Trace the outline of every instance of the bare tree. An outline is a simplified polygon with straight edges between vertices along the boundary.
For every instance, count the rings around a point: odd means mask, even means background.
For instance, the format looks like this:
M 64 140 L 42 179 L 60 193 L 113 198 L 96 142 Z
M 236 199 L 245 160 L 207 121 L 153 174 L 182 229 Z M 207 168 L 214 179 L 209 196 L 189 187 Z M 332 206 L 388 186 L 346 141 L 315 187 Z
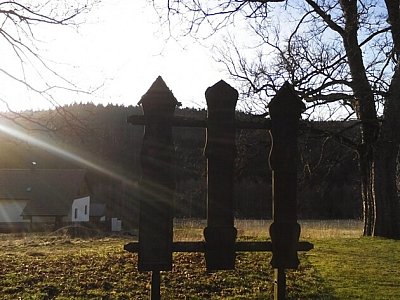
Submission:
M 396 184 L 396 168 L 400 142 L 400 61 L 400 0 L 322 0 L 286 1 L 279 5 L 269 3 L 274 1 L 225 1 L 177 0 L 168 2 L 166 17 L 167 23 L 171 25 L 175 16 L 187 22 L 186 34 L 203 34 L 202 28 L 209 27 L 208 33 L 213 34 L 222 28 L 234 25 L 240 16 L 240 22 L 247 22 L 250 31 L 256 38 L 251 46 L 254 51 L 249 56 L 249 51 L 232 38 L 220 50 L 219 59 L 225 65 L 229 73 L 238 83 L 246 100 L 249 107 L 267 110 L 269 98 L 286 79 L 292 82 L 299 93 L 308 103 L 306 114 L 313 118 L 338 119 L 355 118 L 359 120 L 360 140 L 357 144 L 350 142 L 358 153 L 364 214 L 364 234 L 396 238 L 400 238 L 399 203 Z
M 70 122 L 77 122 L 77 119 L 66 111 L 63 111 L 54 95 L 54 91 L 61 90 L 82 93 L 89 93 L 94 92 L 80 87 L 57 71 L 51 61 L 42 56 L 39 45 L 44 42 L 38 36 L 38 31 L 49 26 L 70 26 L 77 27 L 85 20 L 81 17 L 90 11 L 101 0 L 87 0 L 83 1 L 71 0 L 50 0 L 44 1 L 13 0 L 0 2 L 0 44 L 4 52 L 9 54 L 6 58 L 12 58 L 15 63 L 12 67 L 0 63 L 0 76 L 10 79 L 21 88 L 33 92 L 35 96 L 51 103 L 55 109 L 65 116 Z M 9 111 L 1 115 L 16 122 L 30 120 L 49 129 L 43 121 L 33 120 L 27 115 L 12 110 L 10 100 L 0 96 L 0 101 Z

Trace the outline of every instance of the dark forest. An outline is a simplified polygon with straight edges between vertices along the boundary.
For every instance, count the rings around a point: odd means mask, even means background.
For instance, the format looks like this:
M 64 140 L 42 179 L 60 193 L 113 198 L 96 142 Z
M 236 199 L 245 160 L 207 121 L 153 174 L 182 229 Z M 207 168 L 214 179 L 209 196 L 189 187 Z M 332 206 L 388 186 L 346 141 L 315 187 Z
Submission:
M 52 111 L 24 112 L 9 120 L 3 120 L 2 124 L 23 132 L 34 138 L 76 155 L 82 159 L 101 167 L 103 172 L 84 163 L 66 157 L 59 153 L 16 138 L 4 132 L 0 133 L 1 145 L 0 168 L 87 168 L 89 181 L 95 201 L 106 203 L 110 214 L 119 215 L 125 222 L 135 226 L 138 204 L 135 195 L 135 183 L 140 179 L 141 173 L 139 158 L 143 126 L 133 126 L 127 123 L 127 117 L 134 114 L 142 114 L 141 108 L 136 106 L 125 107 L 112 105 L 75 104 Z M 298 217 L 302 219 L 328 219 L 361 218 L 362 211 L 359 187 L 359 178 L 356 153 L 333 138 L 346 124 L 338 122 L 309 122 L 301 127 L 299 143 L 298 194 Z M 236 136 L 237 152 L 235 178 L 235 214 L 236 218 L 266 219 L 271 218 L 271 175 L 268 164 L 268 157 L 271 143 L 268 131 L 262 130 L 239 130 Z M 176 167 L 177 191 L 175 199 L 175 217 L 206 218 L 206 184 L 205 171 L 206 163 L 203 151 L 205 140 L 205 130 L 196 128 L 175 128 L 174 135 L 176 158 Z M 201 119 L 206 118 L 206 111 L 184 108 L 176 111 L 176 115 Z M 356 139 L 357 130 L 350 130 L 345 133 Z M 249 118 L 250 116 L 237 112 L 237 118 Z

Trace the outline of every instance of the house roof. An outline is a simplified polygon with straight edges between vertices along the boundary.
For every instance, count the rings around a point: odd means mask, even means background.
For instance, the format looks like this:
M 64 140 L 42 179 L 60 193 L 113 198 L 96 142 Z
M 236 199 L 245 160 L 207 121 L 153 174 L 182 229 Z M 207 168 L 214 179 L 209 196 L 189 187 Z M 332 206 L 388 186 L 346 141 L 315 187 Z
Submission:
M 102 203 L 91 203 L 90 206 L 90 213 L 89 211 L 90 217 L 101 217 L 105 216 L 106 209 L 106 205 Z
M 79 195 L 81 188 L 85 183 L 85 170 L 79 169 L 0 169 L 0 199 L 22 199 L 31 200 L 27 204 L 22 213 L 23 216 L 63 216 L 67 215 L 71 206 L 73 200 Z

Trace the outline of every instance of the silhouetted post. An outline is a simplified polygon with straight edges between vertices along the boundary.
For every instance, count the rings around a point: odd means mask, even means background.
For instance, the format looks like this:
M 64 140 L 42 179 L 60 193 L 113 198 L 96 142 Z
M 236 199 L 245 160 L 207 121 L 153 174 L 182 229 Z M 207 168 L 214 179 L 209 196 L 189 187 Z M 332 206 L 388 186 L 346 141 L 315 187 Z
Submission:
M 140 271 L 153 271 L 152 279 L 156 279 L 152 286 L 152 299 L 160 299 L 155 293 L 159 294 L 159 290 L 153 285 L 160 282 L 160 271 L 172 270 L 173 213 L 173 199 L 175 187 L 174 165 L 174 147 L 172 137 L 172 120 L 177 101 L 161 77 L 158 77 L 138 104 L 142 105 L 145 121 L 145 129 L 141 154 L 142 177 L 140 184 L 140 201 L 139 236 L 138 267 Z
M 237 231 L 234 226 L 233 207 L 233 174 L 234 160 L 236 155 L 235 138 L 235 108 L 238 97 L 238 92 L 228 84 L 221 80 L 213 86 L 208 88 L 205 94 L 208 107 L 207 130 L 207 139 L 205 153 L 207 160 L 207 183 L 208 187 L 207 196 L 207 226 L 204 230 L 204 235 L 206 243 L 206 250 L 205 254 L 207 270 L 225 270 L 234 269 L 235 265 L 235 243 Z
M 270 156 L 270 166 L 272 170 L 273 214 L 273 222 L 270 227 L 270 234 L 272 242 L 272 257 L 271 264 L 275 271 L 275 280 L 274 289 L 275 299 L 285 299 L 286 281 L 284 268 L 296 269 L 300 263 L 297 254 L 297 249 L 300 233 L 300 226 L 297 222 L 297 200 L 296 196 L 297 182 L 297 163 L 298 157 L 297 140 L 298 126 L 301 113 L 304 109 L 304 105 L 289 83 L 285 82 L 274 98 L 270 101 L 269 108 L 271 120 L 271 126 L 272 146 Z
M 150 300 L 159 300 L 160 298 L 160 288 L 161 278 L 160 271 L 152 271 L 151 284 L 151 291 Z

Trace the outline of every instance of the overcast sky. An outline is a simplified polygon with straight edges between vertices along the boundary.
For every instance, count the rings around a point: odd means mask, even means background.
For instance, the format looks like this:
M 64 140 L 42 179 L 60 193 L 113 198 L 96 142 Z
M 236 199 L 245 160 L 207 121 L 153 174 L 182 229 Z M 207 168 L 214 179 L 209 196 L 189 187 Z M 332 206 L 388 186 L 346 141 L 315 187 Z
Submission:
M 35 26 L 34 29 L 39 41 L 37 44 L 42 55 L 53 69 L 85 91 L 100 87 L 96 92 L 90 95 L 60 91 L 54 91 L 55 100 L 60 104 L 78 102 L 109 103 L 129 105 L 137 103 L 159 74 L 161 75 L 178 100 L 185 106 L 194 107 L 205 107 L 204 90 L 226 76 L 222 67 L 213 60 L 211 51 L 190 40 L 166 41 L 166 37 L 160 34 L 160 26 L 153 8 L 147 4 L 147 0 L 103 0 L 101 4 L 85 16 L 85 23 L 80 26 L 78 31 L 72 28 L 53 26 Z M 27 88 L 9 79 L 4 74 L 0 74 L 0 100 L 6 101 L 12 109 L 45 109 L 51 105 L 37 94 L 27 91 Z M 0 53 L 3 58 L 1 67 L 22 78 L 21 66 L 18 60 L 3 42 L 0 46 Z M 25 66 L 25 77 L 37 88 L 43 88 L 43 80 L 56 84 L 61 84 L 55 77 L 36 66 L 37 73 Z M 0 109 L 4 109 L 5 105 L 0 105 Z

